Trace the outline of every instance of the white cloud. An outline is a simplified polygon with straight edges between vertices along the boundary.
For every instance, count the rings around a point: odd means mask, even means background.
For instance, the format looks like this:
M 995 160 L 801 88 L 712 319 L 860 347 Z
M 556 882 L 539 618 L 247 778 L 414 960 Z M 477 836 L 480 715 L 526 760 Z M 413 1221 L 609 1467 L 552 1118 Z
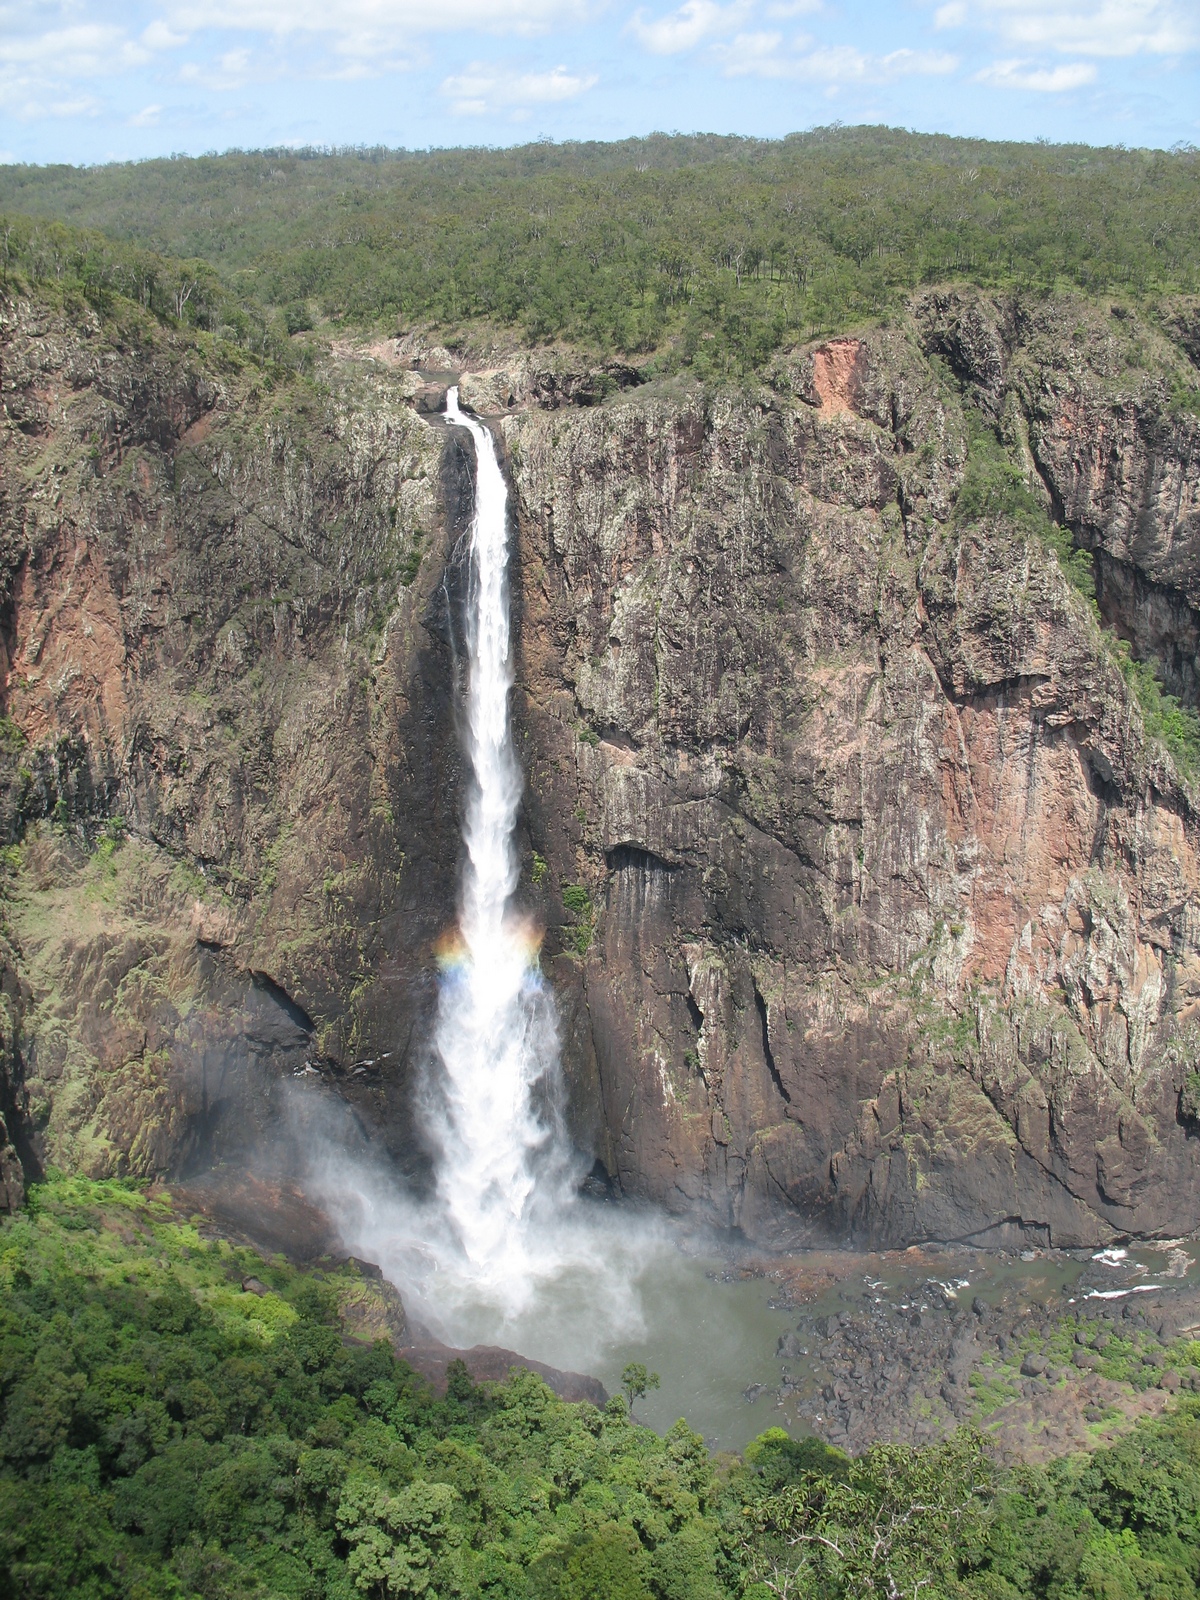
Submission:
M 242 88 L 252 81 L 260 82 L 278 75 L 278 63 L 271 70 L 260 69 L 251 72 L 252 52 L 249 48 L 243 47 L 225 52 L 213 63 L 187 62 L 180 69 L 179 75 L 181 80 L 222 92 Z
M 101 101 L 89 94 L 69 99 L 40 98 L 34 94 L 21 99 L 9 96 L 7 92 L 0 90 L 0 101 L 10 104 L 10 108 L 16 116 L 23 120 L 38 120 L 46 118 L 74 118 L 84 116 L 95 116 L 103 109 Z
M 398 56 L 390 53 L 385 45 L 373 49 L 356 39 L 338 43 L 334 54 L 344 60 L 344 65 L 310 71 L 305 75 L 329 81 L 349 82 L 362 81 L 393 73 L 411 71 L 423 58 Z
M 452 111 L 459 115 L 481 115 L 503 111 L 518 112 L 535 105 L 557 104 L 573 99 L 591 89 L 599 81 L 596 75 L 575 73 L 560 65 L 548 71 L 514 74 L 502 67 L 473 62 L 463 73 L 449 76 L 442 82 L 441 91 L 450 101 Z
M 73 99 L 53 102 L 46 107 L 46 114 L 54 117 L 67 118 L 98 115 L 103 108 L 102 102 L 94 96 L 84 95 Z
M 935 14 L 935 28 L 939 29 L 959 27 L 966 22 L 968 14 L 967 6 L 964 0 L 949 0 L 949 3 L 940 6 Z
M 394 45 L 412 33 L 483 31 L 489 33 L 531 35 L 585 20 L 588 0 L 203 0 L 176 0 L 169 13 L 173 25 L 191 33 L 205 27 L 255 31 L 284 36 L 297 34 L 388 37 Z
M 86 7 L 78 4 L 37 4 L 27 9 L 8 8 L 0 14 L 0 106 L 23 119 L 97 115 L 103 104 L 95 95 L 78 93 L 78 85 L 89 80 L 104 83 L 152 64 L 156 50 L 183 42 L 159 22 L 152 22 L 136 40 L 123 27 L 103 21 L 73 21 L 67 26 L 45 26 L 46 22 L 77 16 Z
M 1178 55 L 1200 47 L 1200 16 L 1194 0 L 973 0 L 972 11 L 979 22 L 1013 44 L 1108 59 L 1142 55 Z M 934 18 L 939 21 L 944 13 L 962 11 L 965 21 L 967 6 L 952 0 Z
M 947 53 L 901 49 L 882 56 L 863 52 L 850 45 L 807 48 L 813 41 L 802 37 L 794 41 L 791 53 L 783 48 L 783 36 L 777 32 L 747 32 L 738 35 L 728 46 L 717 48 L 727 76 L 756 76 L 766 79 L 787 79 L 836 86 L 849 83 L 882 84 L 910 75 L 947 75 L 958 67 L 958 58 Z
M 1065 64 L 1054 67 L 1039 67 L 1027 61 L 1008 60 L 996 62 L 976 75 L 973 81 L 1009 89 L 1050 93 L 1065 93 L 1081 88 L 1095 81 L 1098 72 L 1094 64 L 1085 62 Z
M 630 22 L 629 30 L 645 48 L 656 54 L 667 55 L 689 51 L 704 43 L 732 32 L 747 19 L 751 8 L 750 0 L 731 0 L 730 4 L 723 6 L 712 0 L 687 0 L 677 10 L 657 19 L 648 18 L 643 10 L 636 12 Z
M 729 45 L 718 48 L 717 54 L 728 76 L 737 76 L 751 74 L 770 76 L 769 68 L 779 60 L 779 52 L 783 42 L 783 34 L 777 31 L 757 31 L 739 33 Z
M 891 8 L 895 20 L 924 14 L 925 38 L 910 33 L 913 47 L 887 51 L 880 45 L 882 0 L 833 5 L 820 0 L 625 0 L 618 11 L 603 0 L 142 0 L 0 0 L 0 110 L 18 118 L 107 115 L 130 129 L 167 125 L 173 114 L 162 84 L 168 75 L 227 95 L 220 116 L 257 114 L 255 88 L 280 79 L 356 81 L 433 65 L 441 38 L 455 33 L 464 43 L 440 65 L 441 100 L 462 115 L 497 113 L 516 118 L 529 108 L 567 104 L 592 90 L 598 79 L 582 68 L 512 69 L 485 61 L 459 66 L 466 48 L 483 56 L 521 47 L 488 43 L 486 36 L 556 35 L 606 14 L 609 33 L 625 27 L 624 46 L 694 65 L 700 85 L 717 73 L 746 82 L 750 109 L 763 81 L 802 84 L 831 95 L 855 90 L 856 117 L 877 87 L 955 73 L 970 44 L 975 85 L 1050 96 L 1078 92 L 1103 77 L 1112 89 L 1122 70 L 1106 63 L 1177 58 L 1200 49 L 1200 0 L 922 0 L 914 7 Z M 953 45 L 955 51 L 916 48 L 921 43 Z M 581 48 L 563 43 L 550 46 L 556 55 Z M 890 94 L 880 116 L 896 116 Z M 904 98 L 920 103 L 920 90 Z
M 152 50 L 160 50 L 176 48 L 188 42 L 188 35 L 174 33 L 165 21 L 157 19 L 148 25 L 141 35 L 141 42 Z
M 14 67 L 52 69 L 56 77 L 82 78 L 108 75 L 144 64 L 151 59 L 150 51 L 126 37 L 119 28 L 98 24 L 86 24 L 73 27 L 0 39 L 0 65 Z

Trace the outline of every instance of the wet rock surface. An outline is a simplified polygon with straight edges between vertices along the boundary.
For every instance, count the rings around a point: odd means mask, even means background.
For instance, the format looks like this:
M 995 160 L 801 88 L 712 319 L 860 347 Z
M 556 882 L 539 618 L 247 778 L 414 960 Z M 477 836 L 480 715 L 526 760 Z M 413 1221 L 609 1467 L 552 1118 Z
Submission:
M 214 1237 L 226 1237 L 268 1254 L 278 1253 L 299 1264 L 308 1265 L 344 1254 L 336 1229 L 326 1214 L 289 1180 L 215 1168 L 189 1182 L 173 1184 L 168 1192 L 171 1203 L 183 1213 L 203 1220 L 202 1227 Z
M 556 1368 L 499 1347 L 478 1345 L 467 1349 L 453 1348 L 420 1333 L 415 1342 L 397 1345 L 398 1352 L 411 1366 L 431 1383 L 438 1394 L 444 1394 L 447 1386 L 447 1369 L 451 1362 L 461 1361 L 475 1382 L 503 1382 L 513 1367 L 521 1367 L 536 1373 L 562 1399 L 572 1402 L 586 1401 L 601 1408 L 609 1398 L 603 1384 L 593 1377 Z

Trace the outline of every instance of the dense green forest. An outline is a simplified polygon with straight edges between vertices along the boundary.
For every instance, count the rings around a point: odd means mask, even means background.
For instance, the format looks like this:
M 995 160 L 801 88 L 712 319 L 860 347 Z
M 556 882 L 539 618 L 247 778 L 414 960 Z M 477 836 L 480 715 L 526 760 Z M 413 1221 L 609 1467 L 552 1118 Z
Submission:
M 33 1189 L 29 1209 L 0 1228 L 0 1595 L 30 1600 L 354 1599 L 707 1600 L 900 1595 L 1182 1600 L 1200 1594 L 1200 1402 L 1192 1401 L 1090 1458 L 1006 1471 L 969 1432 L 919 1451 L 880 1445 L 856 1460 L 772 1428 L 740 1456 L 713 1456 L 682 1420 L 662 1438 L 635 1423 L 621 1397 L 602 1408 L 561 1403 L 539 1379 L 518 1369 L 505 1384 L 475 1387 L 464 1367 L 451 1367 L 448 1393 L 439 1399 L 386 1344 L 348 1338 L 338 1314 L 363 1283 L 353 1262 L 307 1272 L 212 1237 L 130 1185 L 58 1179 Z
M 295 333 L 314 315 L 359 326 L 419 322 L 455 333 L 480 322 L 517 329 L 526 340 L 564 338 L 602 352 L 660 356 L 708 374 L 751 371 L 781 345 L 884 313 L 916 285 L 944 278 L 1137 295 L 1200 288 L 1200 153 L 992 143 L 875 129 L 832 128 L 775 141 L 659 135 L 612 144 L 537 144 L 507 151 L 266 151 L 93 167 L 0 167 L 0 228 L 6 264 L 42 277 L 71 270 L 101 290 L 107 282 L 150 304 L 160 279 L 162 308 L 207 327 L 271 308 Z M 29 226 L 28 217 L 69 224 L 72 232 Z

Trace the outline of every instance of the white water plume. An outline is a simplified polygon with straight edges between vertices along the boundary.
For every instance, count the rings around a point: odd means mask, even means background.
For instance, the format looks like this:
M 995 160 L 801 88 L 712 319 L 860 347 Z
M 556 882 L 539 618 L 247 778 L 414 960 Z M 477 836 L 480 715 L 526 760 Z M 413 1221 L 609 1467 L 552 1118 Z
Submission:
M 436 1195 L 420 1205 L 397 1191 L 385 1176 L 326 1153 L 317 1182 L 349 1245 L 384 1268 L 420 1322 L 451 1344 L 500 1343 L 560 1366 L 592 1363 L 606 1348 L 643 1332 L 638 1281 L 663 1243 L 655 1226 L 624 1213 L 620 1217 L 578 1200 L 579 1166 L 566 1141 L 559 1110 L 561 1079 L 556 1009 L 537 965 L 537 933 L 512 904 L 520 873 L 513 839 L 523 784 L 513 745 L 509 703 L 513 677 L 509 615 L 507 486 L 489 429 L 459 408 L 457 388 L 448 390 L 446 420 L 470 431 L 476 449 L 475 496 L 470 530 L 465 741 L 472 776 L 463 829 L 466 851 L 457 935 L 444 949 L 432 1069 L 425 1098 L 425 1123 L 436 1152 Z
M 511 902 L 519 877 L 513 839 L 522 786 L 512 740 L 509 705 L 512 677 L 507 574 L 508 530 L 507 487 L 488 428 L 459 409 L 457 388 L 449 389 L 447 420 L 468 429 L 476 446 L 475 503 L 470 532 L 471 567 L 467 627 L 468 676 L 466 738 L 472 781 L 464 825 L 466 854 L 458 941 L 445 959 L 435 1041 L 443 1073 L 435 1084 L 432 1130 L 440 1150 L 437 1174 L 439 1198 L 474 1288 L 494 1298 L 510 1315 L 522 1309 L 546 1265 L 539 1224 L 571 1201 L 570 1173 L 554 1103 L 558 1072 L 558 1038 L 553 1004 L 536 965 L 537 942 L 527 921 L 514 914 Z

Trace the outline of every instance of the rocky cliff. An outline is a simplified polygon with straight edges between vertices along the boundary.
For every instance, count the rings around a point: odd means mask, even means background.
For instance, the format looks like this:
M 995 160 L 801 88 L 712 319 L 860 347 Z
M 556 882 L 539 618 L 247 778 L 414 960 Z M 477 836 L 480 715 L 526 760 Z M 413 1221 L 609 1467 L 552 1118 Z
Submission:
M 402 1061 L 429 989 L 428 947 L 452 915 L 457 842 L 448 504 L 440 484 L 445 440 L 410 404 L 420 379 L 380 380 L 368 364 L 331 361 L 326 382 L 272 383 L 229 351 L 175 338 L 135 314 L 103 324 L 84 305 L 15 304 L 3 325 L 4 489 L 5 828 L 11 840 L 9 916 L 31 989 L 19 1054 L 31 1144 L 45 1159 L 91 1172 L 157 1173 L 241 1153 L 278 1125 L 281 1075 L 352 1074 L 364 1058 Z M 378 1120 L 392 1117 L 385 1085 Z
M 717 391 L 549 355 L 389 346 L 324 353 L 315 376 L 269 388 L 261 372 L 128 316 L 102 325 L 84 306 L 16 303 L 3 325 L 4 497 L 8 917 L 14 948 L 9 1102 L 29 1155 L 91 1170 L 168 1171 L 237 1155 L 275 1126 L 284 1077 L 325 1078 L 415 1171 L 409 1094 L 427 1039 L 435 940 L 452 919 L 457 851 L 456 633 L 469 462 L 435 417 L 438 366 L 463 367 L 463 399 L 494 419 L 514 489 L 514 588 L 528 904 L 548 925 L 545 960 L 560 992 L 573 1130 L 616 1187 L 765 1236 L 1091 1241 L 1200 1225 L 1200 929 L 1192 722 L 1152 685 L 1194 701 L 1200 594 L 1200 424 L 1195 413 L 1194 308 L 987 297 L 954 289 L 923 294 L 894 323 L 793 353 L 754 387 Z

